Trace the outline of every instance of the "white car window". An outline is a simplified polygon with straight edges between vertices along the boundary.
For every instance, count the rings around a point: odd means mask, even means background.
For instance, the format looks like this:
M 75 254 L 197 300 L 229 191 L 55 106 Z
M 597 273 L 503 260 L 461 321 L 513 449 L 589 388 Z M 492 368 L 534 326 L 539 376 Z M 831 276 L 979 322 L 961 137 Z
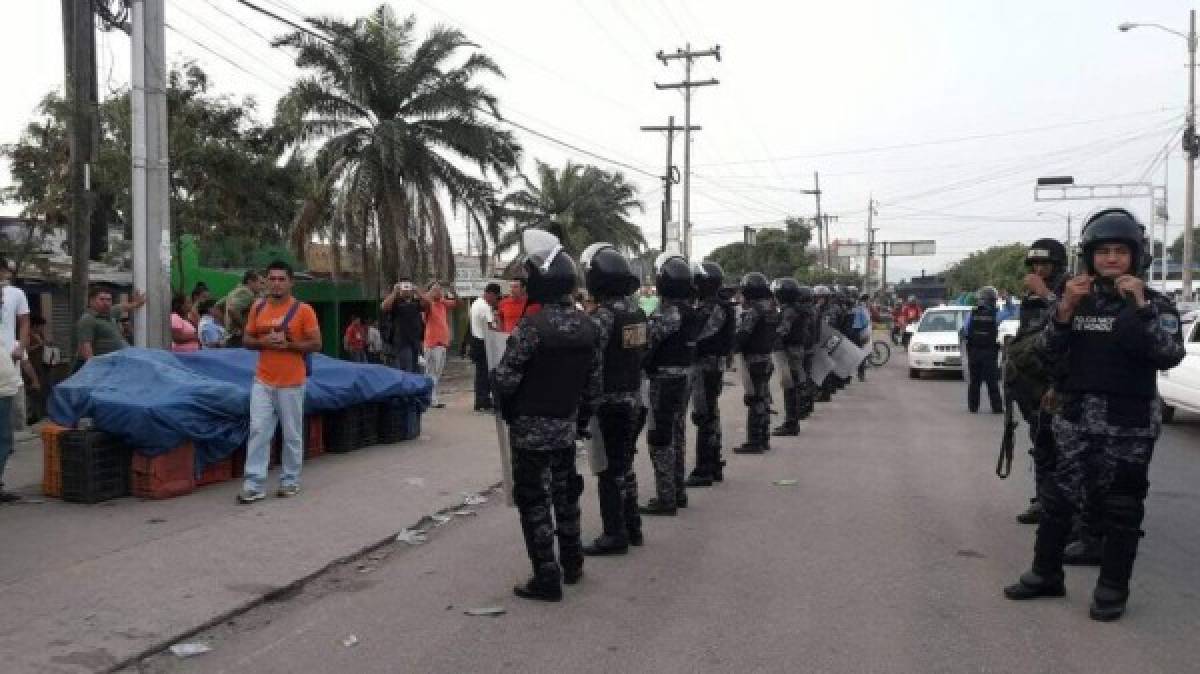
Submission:
M 937 312 L 926 312 L 922 317 L 917 329 L 918 332 L 956 332 L 961 325 L 960 312 L 939 311 Z

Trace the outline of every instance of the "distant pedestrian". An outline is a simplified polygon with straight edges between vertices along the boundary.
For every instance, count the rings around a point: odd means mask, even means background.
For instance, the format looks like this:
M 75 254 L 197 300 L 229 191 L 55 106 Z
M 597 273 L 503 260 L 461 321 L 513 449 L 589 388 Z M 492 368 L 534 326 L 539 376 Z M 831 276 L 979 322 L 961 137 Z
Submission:
M 445 365 L 446 355 L 450 342 L 450 334 L 448 318 L 448 310 L 458 306 L 457 298 L 448 297 L 440 284 L 436 281 L 430 284 L 428 293 L 421 298 L 424 309 L 425 335 L 423 343 L 426 363 L 426 375 L 433 379 L 432 406 L 436 408 L 444 408 L 438 397 L 438 385 Z
M 197 328 L 187 317 L 193 313 L 190 301 L 182 294 L 175 294 L 172 299 L 170 320 L 171 348 L 172 352 L 194 352 L 200 350 L 201 346 Z
M 227 334 L 223 324 L 223 317 L 220 309 L 214 301 L 210 299 L 204 302 L 199 308 L 201 316 L 198 328 L 202 348 L 220 348 L 226 345 Z
M 362 363 L 366 363 L 366 329 L 359 316 L 352 316 L 350 323 L 347 327 L 343 337 L 343 346 L 347 354 L 348 359 L 353 362 Z
M 6 258 L 0 258 L 0 351 L 11 355 L 11 359 L 17 364 L 18 372 L 27 358 L 27 352 L 30 342 L 30 308 L 24 291 L 12 284 L 12 263 Z M 22 379 L 18 377 L 18 391 L 12 398 L 12 428 L 16 431 L 24 433 L 26 422 L 26 394 Z
M 193 325 L 198 326 L 202 314 L 199 308 L 200 304 L 211 299 L 211 293 L 206 283 L 202 281 L 196 283 L 193 290 L 190 295 L 190 310 L 187 318 Z
M 475 380 L 474 384 L 475 398 L 474 407 L 475 411 L 491 411 L 494 407 L 491 392 L 485 341 L 488 331 L 496 328 L 494 311 L 501 293 L 500 284 L 492 282 L 486 285 L 484 294 L 472 303 L 469 313 L 469 329 L 471 340 L 471 357 L 475 367 Z
M 79 364 L 91 358 L 126 348 L 130 345 L 117 321 L 128 320 L 128 313 L 144 305 L 146 301 L 144 294 L 135 291 L 131 300 L 116 307 L 113 306 L 113 292 L 106 287 L 98 286 L 90 290 L 88 296 L 89 307 L 76 323 L 76 334 L 78 346 L 77 356 Z
M 391 293 L 381 302 L 381 309 L 389 315 L 390 333 L 388 340 L 391 346 L 392 366 L 398 369 L 414 373 L 419 372 L 418 359 L 422 352 L 425 326 L 420 303 L 414 284 L 409 279 L 402 279 L 393 286 Z
M 525 279 L 516 279 L 510 283 L 510 296 L 498 302 L 496 314 L 499 331 L 510 333 L 514 330 L 521 317 L 535 315 L 541 308 L 539 304 L 528 300 Z
M 244 474 L 245 481 L 237 502 L 247 504 L 263 499 L 270 457 L 270 447 L 278 424 L 282 429 L 282 470 L 277 497 L 296 496 L 300 490 L 300 475 L 304 456 L 303 441 L 303 411 L 310 356 L 322 348 L 320 328 L 313 308 L 292 297 L 293 270 L 286 262 L 274 261 L 267 268 L 268 296 L 254 304 L 248 317 L 244 342 L 246 348 L 260 351 L 250 402 L 250 428 Z
M 367 326 L 367 350 L 368 362 L 377 364 L 382 363 L 384 344 L 381 332 L 376 319 L 369 319 L 366 324 Z
M 21 379 L 15 362 L 12 358 L 0 357 L 0 503 L 19 501 L 20 497 L 3 489 L 4 485 L 3 478 L 7 461 L 13 450 L 14 442 L 14 436 L 12 420 L 12 411 L 14 398 L 20 390 L 20 383 Z
M 232 290 L 222 299 L 217 304 L 224 318 L 224 325 L 228 334 L 227 343 L 230 347 L 243 347 L 243 337 L 248 314 L 255 302 L 263 293 L 264 282 L 260 274 L 254 270 L 248 270 L 243 275 L 242 283 Z

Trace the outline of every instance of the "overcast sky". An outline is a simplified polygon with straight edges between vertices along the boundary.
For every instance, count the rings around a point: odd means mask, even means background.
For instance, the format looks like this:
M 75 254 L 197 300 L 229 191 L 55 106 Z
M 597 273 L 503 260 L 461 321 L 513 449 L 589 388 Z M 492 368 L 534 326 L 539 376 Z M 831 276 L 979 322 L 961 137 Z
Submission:
M 1102 202 L 1034 203 L 1033 182 L 1038 175 L 1073 174 L 1079 184 L 1168 179 L 1172 240 L 1183 222 L 1184 164 L 1177 137 L 1187 101 L 1186 40 L 1150 27 L 1121 34 L 1115 27 L 1123 21 L 1159 23 L 1186 33 L 1189 5 L 1181 0 L 1062 0 L 781 1 L 655 0 L 420 0 L 391 3 L 398 13 L 415 13 L 422 32 L 435 23 L 457 25 L 500 63 L 507 78 L 490 82 L 504 114 L 535 129 L 657 176 L 664 169 L 665 139 L 637 128 L 684 116 L 682 95 L 652 85 L 682 80 L 682 63 L 665 66 L 653 57 L 659 49 L 721 45 L 722 61 L 700 60 L 693 78 L 718 78 L 721 85 L 695 90 L 692 122 L 704 127 L 693 140 L 692 218 L 698 254 L 740 238 L 742 224 L 779 222 L 785 215 L 813 215 L 812 172 L 820 171 L 824 211 L 839 217 L 832 230 L 835 238 L 863 238 L 868 198 L 877 198 L 880 240 L 937 239 L 938 256 L 891 260 L 889 278 L 940 269 L 969 252 L 992 244 L 1065 234 L 1065 213 L 1084 214 Z M 211 74 L 216 90 L 257 99 L 264 121 L 297 71 L 286 52 L 273 49 L 253 31 L 272 36 L 286 29 L 231 0 L 167 0 L 169 60 L 195 59 Z M 0 35 L 7 66 L 0 115 L 0 143 L 15 140 L 44 94 L 62 83 L 61 23 L 58 0 L 8 1 Z M 97 44 L 102 93 L 128 84 L 129 40 L 121 33 L 101 33 Z M 262 0 L 262 5 L 292 18 L 313 13 L 356 17 L 376 7 L 380 0 Z M 658 245 L 661 180 L 629 169 L 623 170 L 642 190 L 647 212 L 638 218 L 651 245 Z M 605 163 L 520 131 L 528 171 L 536 158 L 559 166 L 567 160 Z M 1149 204 L 1125 203 L 1148 218 Z M 8 183 L 7 166 L 1 167 L 0 182 Z M 466 244 L 461 227 L 455 245 Z M 674 154 L 682 164 L 682 141 Z

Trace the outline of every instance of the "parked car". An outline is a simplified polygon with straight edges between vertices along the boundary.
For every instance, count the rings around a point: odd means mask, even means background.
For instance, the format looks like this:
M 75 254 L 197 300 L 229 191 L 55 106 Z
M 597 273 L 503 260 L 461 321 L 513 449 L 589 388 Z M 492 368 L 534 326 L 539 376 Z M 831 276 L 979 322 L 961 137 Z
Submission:
M 922 371 L 944 371 L 963 372 L 963 355 L 961 351 L 960 332 L 972 307 L 957 305 L 928 308 L 915 327 L 908 349 L 909 376 L 914 379 L 919 378 Z
M 1158 376 L 1158 387 L 1160 396 L 1163 402 L 1162 415 L 1164 422 L 1169 423 L 1173 420 L 1177 409 L 1181 409 L 1193 414 L 1200 414 L 1200 321 L 1197 321 L 1197 312 L 1192 312 L 1183 316 L 1182 325 L 1186 354 L 1182 363 L 1172 370 L 1160 372 Z

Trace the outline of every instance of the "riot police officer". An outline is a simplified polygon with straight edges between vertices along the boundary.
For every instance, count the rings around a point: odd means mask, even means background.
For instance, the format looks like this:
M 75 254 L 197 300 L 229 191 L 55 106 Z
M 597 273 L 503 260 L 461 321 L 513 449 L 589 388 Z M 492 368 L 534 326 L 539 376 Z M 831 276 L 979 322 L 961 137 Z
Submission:
M 688 402 L 690 371 L 695 359 L 696 340 L 701 326 L 699 316 L 689 303 L 694 292 L 692 268 L 683 257 L 673 253 L 662 253 L 656 261 L 656 289 L 661 301 L 648 320 L 648 348 L 643 367 L 649 377 L 649 398 L 650 406 L 647 443 L 655 475 L 656 496 L 638 510 L 645 515 L 676 515 L 678 507 L 687 507 L 684 456 L 686 437 L 685 415 Z
M 1038 344 L 1050 358 L 1060 359 L 1065 369 L 1055 388 L 1060 398 L 1053 423 L 1059 453 L 1052 477 L 1039 484 L 1043 512 L 1039 523 L 1032 567 L 1003 592 L 1011 600 L 1064 596 L 1063 547 L 1071 527 L 1071 519 L 1088 493 L 1098 494 L 1105 531 L 1100 571 L 1089 612 L 1094 620 L 1111 621 L 1123 616 L 1129 594 L 1129 583 L 1139 542 L 1148 484 L 1148 467 L 1161 426 L 1161 405 L 1157 392 L 1157 371 L 1176 367 L 1185 356 L 1179 318 L 1172 301 L 1147 287 L 1140 277 L 1151 260 L 1143 228 L 1130 212 L 1119 208 L 1100 211 L 1088 219 L 1081 236 L 1082 260 L 1086 271 L 1068 281 Z
M 511 336 L 503 358 L 493 372 L 494 391 L 499 395 L 504 418 L 508 424 L 512 455 L 513 499 L 518 510 L 527 550 L 533 567 L 533 578 L 513 590 L 518 597 L 548 601 L 562 600 L 562 583 L 575 584 L 583 575 L 579 501 L 584 481 L 575 469 L 575 444 L 577 404 L 599 391 L 601 356 L 597 347 L 597 328 L 587 315 L 576 309 L 571 295 L 577 285 L 577 267 L 552 234 L 531 228 L 523 233 L 529 301 L 541 303 L 541 312 L 522 318 Z M 554 539 L 557 532 L 560 559 L 555 556 Z
M 605 456 L 604 469 L 597 472 L 597 486 L 603 534 L 583 549 L 586 555 L 625 554 L 629 544 L 642 545 L 641 519 L 637 509 L 637 482 L 633 466 L 641 379 L 641 361 L 647 345 L 646 316 L 630 295 L 640 285 L 628 261 L 611 244 L 601 242 L 590 245 L 581 255 L 581 264 L 587 289 L 597 305 L 592 317 L 599 334 L 599 348 L 603 356 L 601 393 L 593 402 L 598 434 L 593 437 L 601 442 Z M 583 406 L 585 415 L 593 411 Z
M 799 432 L 799 422 L 811 413 L 810 403 L 807 399 L 809 388 L 805 362 L 808 350 L 814 346 L 812 321 L 816 316 L 811 310 L 812 289 L 800 285 L 793 277 L 776 278 L 772 283 L 773 293 L 780 306 L 780 321 L 775 349 L 776 361 L 783 370 L 781 379 L 784 396 L 785 421 L 771 433 L 775 436 L 796 436 Z M 808 308 L 804 304 L 805 294 L 808 298 Z
M 723 386 L 724 363 L 732 353 L 736 323 L 734 307 L 719 296 L 724 278 L 723 269 L 716 262 L 705 262 L 693 266 L 693 280 L 699 299 L 697 307 L 698 319 L 704 326 L 697 339 L 696 358 L 691 374 L 692 410 L 691 419 L 696 428 L 696 464 L 686 483 L 687 487 L 704 487 L 723 480 L 722 440 L 719 401 Z
M 758 272 L 750 272 L 743 277 L 741 285 L 744 307 L 735 336 L 735 351 L 742 354 L 747 372 L 748 385 L 744 393 L 744 401 L 748 409 L 746 443 L 734 449 L 735 454 L 759 454 L 770 449 L 769 443 L 770 433 L 769 388 L 773 367 L 771 356 L 779 325 L 779 314 L 772 304 L 769 284 L 765 276 Z
M 998 335 L 997 306 L 998 294 L 995 288 L 988 286 L 979 290 L 977 294 L 977 305 L 971 312 L 962 330 L 964 336 L 968 361 L 968 408 L 971 413 L 977 413 L 980 403 L 980 386 L 986 384 L 992 411 L 996 414 L 1003 414 L 1003 404 L 1000 392 L 998 364 L 999 349 L 997 343 Z
M 1057 455 L 1051 426 L 1053 417 L 1046 403 L 1052 377 L 1051 364 L 1044 361 L 1034 349 L 1035 338 L 1045 327 L 1049 320 L 1052 304 L 1057 298 L 1067 265 L 1067 253 L 1064 245 L 1051 237 L 1033 241 L 1023 260 L 1027 271 L 1024 281 L 1025 293 L 1020 305 L 1019 322 L 1016 334 L 1006 348 L 1005 384 L 1007 393 L 1015 403 L 1029 427 L 1035 482 L 1039 483 L 1050 476 Z M 1036 524 L 1042 511 L 1035 495 L 1026 511 L 1017 516 L 1017 521 L 1024 524 Z

